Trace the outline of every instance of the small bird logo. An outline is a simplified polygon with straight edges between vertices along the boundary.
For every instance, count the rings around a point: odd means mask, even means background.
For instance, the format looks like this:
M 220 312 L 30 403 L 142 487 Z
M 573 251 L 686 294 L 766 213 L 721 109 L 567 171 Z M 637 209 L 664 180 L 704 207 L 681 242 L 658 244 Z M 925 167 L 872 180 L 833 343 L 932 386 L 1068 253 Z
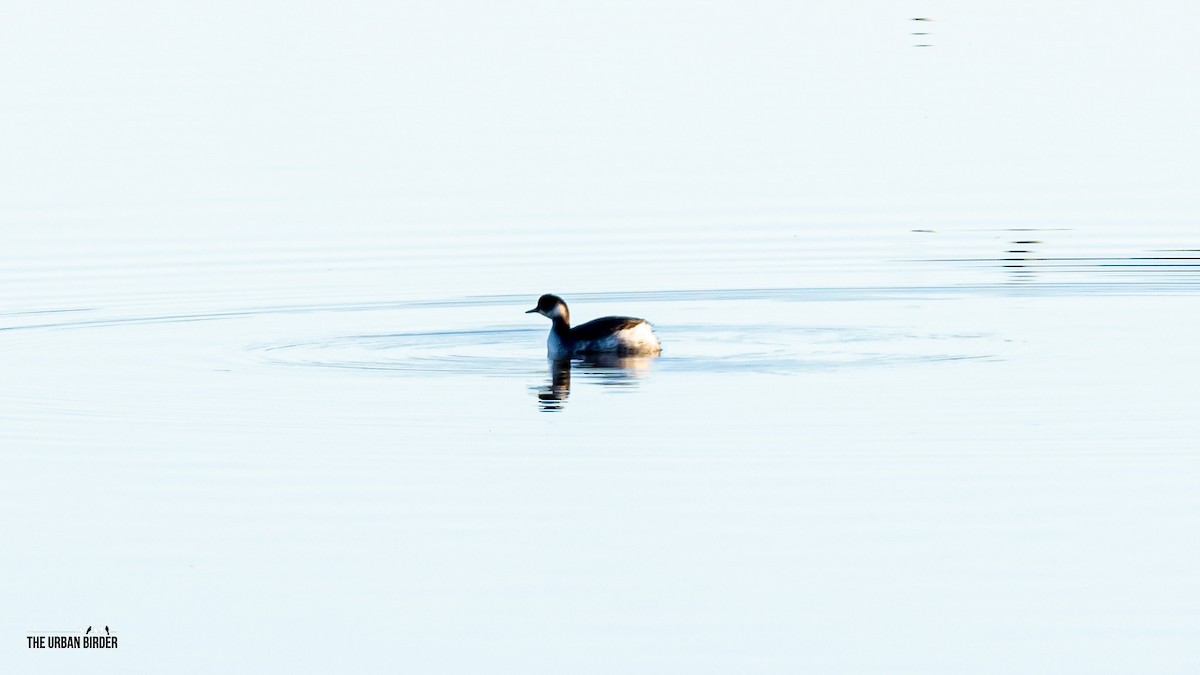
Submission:
M 85 632 L 85 635 L 90 634 L 92 630 L 92 626 L 89 626 Z
M 106 624 L 105 629 L 106 635 L 110 635 L 109 628 Z

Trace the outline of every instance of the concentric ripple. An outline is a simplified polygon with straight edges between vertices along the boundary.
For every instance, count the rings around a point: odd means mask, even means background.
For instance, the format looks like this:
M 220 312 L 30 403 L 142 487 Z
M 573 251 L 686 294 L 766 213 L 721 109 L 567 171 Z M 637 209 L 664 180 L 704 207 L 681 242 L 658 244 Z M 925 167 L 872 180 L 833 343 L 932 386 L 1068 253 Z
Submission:
M 538 345 L 541 332 L 533 329 L 486 329 L 458 331 L 430 331 L 366 335 L 350 335 L 251 347 L 250 351 L 258 353 L 266 362 L 283 365 L 438 374 L 505 375 L 527 374 L 532 370 L 545 368 L 529 345 Z M 512 350 L 528 353 L 523 357 L 512 356 Z
M 945 337 L 955 337 L 955 346 L 962 348 L 962 340 L 983 337 L 971 335 L 917 335 L 895 330 L 854 327 L 810 327 L 762 324 L 752 325 L 690 324 L 657 328 L 665 347 L 662 356 L 652 358 L 583 361 L 575 364 L 598 374 L 610 369 L 706 372 L 747 372 L 786 373 L 888 364 L 986 358 L 988 354 L 945 351 Z M 544 371 L 544 328 L 493 328 L 487 329 L 340 335 L 252 346 L 248 349 L 264 362 L 276 365 L 402 372 L 416 374 L 521 376 Z

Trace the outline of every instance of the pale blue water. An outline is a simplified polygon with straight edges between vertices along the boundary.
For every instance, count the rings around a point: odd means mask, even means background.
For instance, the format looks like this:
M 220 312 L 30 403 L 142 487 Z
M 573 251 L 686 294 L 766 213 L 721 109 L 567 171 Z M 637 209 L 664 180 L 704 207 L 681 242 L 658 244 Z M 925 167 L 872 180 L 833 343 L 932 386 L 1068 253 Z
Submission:
M 1195 672 L 1200 610 L 1198 468 L 1200 233 L 1195 185 L 1197 95 L 1178 70 L 1195 61 L 1191 6 L 1088 7 L 829 5 L 436 5 L 275 7 L 25 7 L 0 28 L 4 194 L 0 195 L 0 414 L 3 672 L 815 672 L 830 673 Z M 545 361 L 546 320 L 522 313 L 545 291 L 565 296 L 576 320 L 625 313 L 652 320 L 665 348 L 660 358 L 559 368 Z M 107 652 L 26 649 L 26 637 L 109 626 L 121 647 Z

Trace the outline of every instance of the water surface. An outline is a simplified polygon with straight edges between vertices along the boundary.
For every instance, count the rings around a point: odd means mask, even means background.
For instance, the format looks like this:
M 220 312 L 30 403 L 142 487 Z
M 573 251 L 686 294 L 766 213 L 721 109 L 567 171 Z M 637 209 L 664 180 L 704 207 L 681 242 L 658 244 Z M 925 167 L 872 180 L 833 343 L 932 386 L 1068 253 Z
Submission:
M 127 7 L 127 16 L 26 7 L 0 29 L 5 106 L 0 284 L 0 430 L 4 647 L 0 661 L 11 672 L 727 672 L 830 673 L 1195 672 L 1200 612 L 1198 468 L 1200 238 L 1194 184 L 1196 94 L 1173 75 L 1194 49 L 1179 7 L 1088 8 L 827 6 L 528 5 L 514 12 L 476 4 L 279 8 L 255 2 L 243 9 Z M 523 313 L 545 291 L 565 296 L 577 320 L 622 313 L 652 320 L 665 348 L 660 358 L 556 365 L 545 360 L 546 321 Z M 122 645 L 106 654 L 25 650 L 23 636 L 108 624 Z

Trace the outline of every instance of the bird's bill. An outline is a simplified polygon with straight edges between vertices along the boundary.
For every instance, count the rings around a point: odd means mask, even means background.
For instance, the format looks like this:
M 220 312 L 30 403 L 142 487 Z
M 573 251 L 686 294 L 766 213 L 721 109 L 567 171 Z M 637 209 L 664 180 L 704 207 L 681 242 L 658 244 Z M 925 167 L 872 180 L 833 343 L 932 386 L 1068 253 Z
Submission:
M 525 313 L 541 313 L 539 309 L 535 307 L 535 308 L 526 311 Z

